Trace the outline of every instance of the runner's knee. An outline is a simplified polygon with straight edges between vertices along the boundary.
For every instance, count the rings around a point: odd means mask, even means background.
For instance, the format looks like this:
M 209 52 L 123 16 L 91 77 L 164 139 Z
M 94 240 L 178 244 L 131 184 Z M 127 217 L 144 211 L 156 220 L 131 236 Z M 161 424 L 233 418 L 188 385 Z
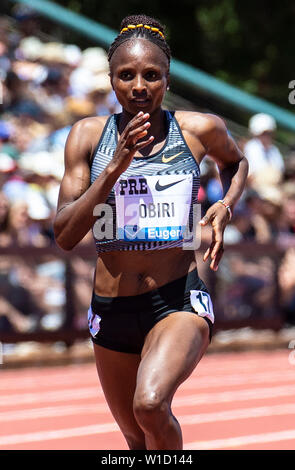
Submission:
M 155 391 L 150 391 L 148 392 L 136 393 L 134 398 L 133 407 L 135 417 L 137 421 L 140 425 L 144 427 L 154 425 L 154 424 L 159 425 L 169 416 L 170 412 L 170 407 L 168 401 L 163 398 L 160 393 L 158 393 Z

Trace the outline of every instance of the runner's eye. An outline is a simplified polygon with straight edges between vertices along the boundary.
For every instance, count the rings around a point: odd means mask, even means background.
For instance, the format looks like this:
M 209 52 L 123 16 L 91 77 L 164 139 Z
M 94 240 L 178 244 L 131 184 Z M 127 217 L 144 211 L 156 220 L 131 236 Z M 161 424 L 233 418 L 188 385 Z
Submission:
M 121 80 L 127 81 L 132 79 L 132 75 L 131 72 L 127 71 L 122 71 L 124 72 L 121 72 L 119 76 Z
M 154 71 L 150 71 L 145 74 L 145 76 L 146 80 L 150 81 L 154 81 L 158 79 L 159 77 L 158 73 Z

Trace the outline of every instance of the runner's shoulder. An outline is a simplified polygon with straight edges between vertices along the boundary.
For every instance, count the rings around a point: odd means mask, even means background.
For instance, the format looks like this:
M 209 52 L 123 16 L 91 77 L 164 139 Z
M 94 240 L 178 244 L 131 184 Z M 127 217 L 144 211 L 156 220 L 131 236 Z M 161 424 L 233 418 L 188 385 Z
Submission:
M 187 132 L 199 138 L 206 136 L 211 135 L 222 132 L 226 132 L 226 128 L 223 119 L 216 115 L 209 113 L 204 113 L 193 111 L 176 111 L 175 116 L 182 130 Z
M 85 161 L 89 165 L 91 162 L 91 158 L 103 131 L 106 122 L 109 116 L 96 116 L 82 119 L 76 122 L 72 127 L 68 136 L 65 147 L 65 160 L 68 165 L 72 166 Z
M 94 151 L 101 136 L 105 125 L 109 116 L 97 116 L 93 117 L 88 117 L 80 120 L 75 123 L 72 127 L 67 140 L 66 147 L 66 152 L 71 160 L 80 160 L 86 158 L 89 160 Z
M 109 116 L 110 115 L 100 116 L 89 117 L 82 119 L 78 121 L 72 126 L 71 133 L 77 135 L 77 134 L 82 137 L 86 135 L 88 137 L 92 135 L 99 137 L 103 130 Z

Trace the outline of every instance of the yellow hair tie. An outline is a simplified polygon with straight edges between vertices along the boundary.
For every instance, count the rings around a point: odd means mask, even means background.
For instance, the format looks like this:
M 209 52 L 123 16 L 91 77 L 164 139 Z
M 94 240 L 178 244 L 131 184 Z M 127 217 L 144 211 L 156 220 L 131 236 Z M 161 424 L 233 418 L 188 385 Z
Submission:
M 159 30 L 159 28 L 148 26 L 150 25 L 137 24 L 139 25 L 128 25 L 128 26 L 123 28 L 120 32 L 120 34 L 129 30 L 130 29 L 135 29 L 141 27 L 143 27 L 154 32 L 157 32 L 164 40 L 165 38 L 165 37 L 163 33 Z
M 159 33 L 164 40 L 164 35 L 159 29 L 159 28 L 154 27 L 150 27 L 151 30 L 158 33 L 158 35 Z

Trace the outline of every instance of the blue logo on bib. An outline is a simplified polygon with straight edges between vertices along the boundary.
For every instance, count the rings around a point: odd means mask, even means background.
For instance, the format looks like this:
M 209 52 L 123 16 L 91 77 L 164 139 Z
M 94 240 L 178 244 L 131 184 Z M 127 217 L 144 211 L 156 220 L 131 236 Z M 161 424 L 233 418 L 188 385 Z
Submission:
M 118 239 L 122 239 L 128 241 L 164 241 L 181 240 L 183 239 L 186 226 L 177 226 L 155 227 L 145 227 L 139 230 L 137 225 L 125 225 L 124 229 L 120 228 L 117 233 Z

